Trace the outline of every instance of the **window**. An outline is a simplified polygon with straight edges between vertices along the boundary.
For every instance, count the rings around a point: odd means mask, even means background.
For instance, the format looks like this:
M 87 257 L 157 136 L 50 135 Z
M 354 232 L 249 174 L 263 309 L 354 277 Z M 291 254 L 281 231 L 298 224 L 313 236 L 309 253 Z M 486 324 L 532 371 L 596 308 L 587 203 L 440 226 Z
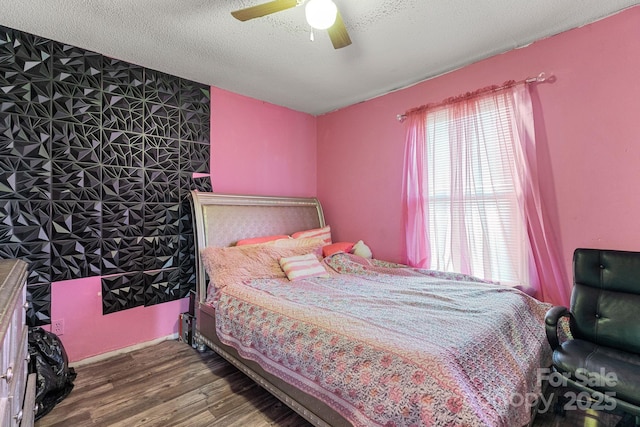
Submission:
M 508 108 L 505 97 L 483 97 L 467 102 L 446 106 L 426 114 L 426 145 L 423 176 L 426 195 L 429 244 L 431 249 L 429 269 L 465 273 L 491 280 L 514 284 L 528 282 L 527 241 L 526 226 L 518 177 L 515 147 L 513 140 Z
M 528 79 L 518 82 L 508 81 L 502 86 L 487 87 L 433 104 L 428 104 L 408 110 L 404 115 L 407 125 L 403 175 L 403 217 L 405 232 L 406 263 L 416 267 L 465 273 L 508 284 L 527 284 L 539 299 L 559 305 L 569 305 L 569 294 L 562 262 L 540 192 L 533 107 L 528 84 L 539 79 Z

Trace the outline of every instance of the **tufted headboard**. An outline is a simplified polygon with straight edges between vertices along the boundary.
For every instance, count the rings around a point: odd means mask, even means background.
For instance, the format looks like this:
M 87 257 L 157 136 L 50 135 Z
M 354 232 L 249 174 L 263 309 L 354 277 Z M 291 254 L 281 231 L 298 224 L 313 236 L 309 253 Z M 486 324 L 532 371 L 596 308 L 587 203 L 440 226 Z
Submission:
M 200 249 L 209 246 L 229 246 L 244 238 L 283 234 L 291 234 L 297 231 L 322 227 L 325 225 L 322 208 L 317 198 L 306 198 L 236 195 L 209 193 L 192 191 L 191 195 L 196 256 L 196 281 L 197 301 L 203 303 L 206 296 L 207 278 L 199 256 Z

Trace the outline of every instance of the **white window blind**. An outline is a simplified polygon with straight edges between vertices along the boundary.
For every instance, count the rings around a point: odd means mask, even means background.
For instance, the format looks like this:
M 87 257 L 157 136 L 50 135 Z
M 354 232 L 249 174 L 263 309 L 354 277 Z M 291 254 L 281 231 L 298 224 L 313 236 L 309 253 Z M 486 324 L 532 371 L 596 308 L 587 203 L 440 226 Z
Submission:
M 509 116 L 510 111 L 503 98 L 492 97 L 459 106 L 447 106 L 428 113 L 426 117 L 427 147 L 423 164 L 427 166 L 424 176 L 426 181 L 431 255 L 431 268 L 444 271 L 467 273 L 480 277 L 505 283 L 528 283 L 526 224 L 520 198 L 516 159 Z

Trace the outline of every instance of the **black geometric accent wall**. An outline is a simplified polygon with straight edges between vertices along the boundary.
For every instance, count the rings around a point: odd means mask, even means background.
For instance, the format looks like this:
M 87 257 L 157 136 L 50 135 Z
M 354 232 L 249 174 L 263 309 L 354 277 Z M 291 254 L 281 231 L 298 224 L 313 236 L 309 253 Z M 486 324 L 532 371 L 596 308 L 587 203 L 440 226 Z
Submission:
M 29 263 L 28 294 L 32 304 L 28 314 L 30 325 L 50 324 L 51 282 L 102 275 L 103 314 L 143 305 L 147 306 L 185 297 L 195 284 L 194 245 L 188 196 L 190 190 L 212 191 L 209 178 L 193 178 L 193 173 L 209 173 L 210 92 L 208 86 L 5 27 L 0 27 L 0 258 L 21 258 Z

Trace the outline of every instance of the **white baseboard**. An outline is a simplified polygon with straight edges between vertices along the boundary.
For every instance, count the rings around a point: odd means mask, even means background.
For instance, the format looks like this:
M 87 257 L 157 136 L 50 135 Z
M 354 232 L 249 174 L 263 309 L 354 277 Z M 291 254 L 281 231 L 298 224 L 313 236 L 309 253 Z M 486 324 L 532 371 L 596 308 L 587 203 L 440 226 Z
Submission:
M 107 359 L 114 356 L 124 354 L 140 349 L 157 344 L 164 341 L 169 340 L 173 340 L 178 339 L 179 335 L 178 333 L 175 333 L 164 337 L 160 337 L 153 340 L 137 344 L 123 348 L 111 351 L 94 356 L 89 357 L 81 360 L 69 363 L 69 367 L 77 367 L 100 361 Z

